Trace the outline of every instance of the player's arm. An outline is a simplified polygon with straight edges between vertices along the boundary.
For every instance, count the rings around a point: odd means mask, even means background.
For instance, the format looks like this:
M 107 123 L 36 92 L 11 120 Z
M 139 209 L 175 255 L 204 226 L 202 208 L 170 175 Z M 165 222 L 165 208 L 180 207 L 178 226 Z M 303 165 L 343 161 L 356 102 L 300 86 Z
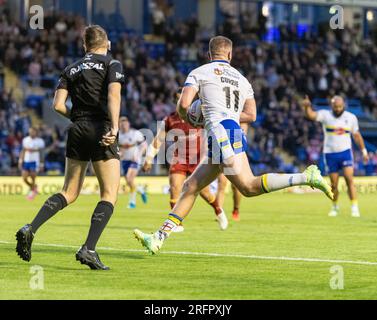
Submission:
M 367 150 L 365 146 L 365 143 L 363 138 L 360 132 L 358 131 L 357 131 L 353 133 L 353 138 L 355 142 L 362 152 L 363 158 L 364 163 L 367 163 L 369 160 L 369 156 Z
M 187 115 L 188 110 L 196 96 L 198 89 L 194 86 L 184 86 L 183 89 L 182 93 L 177 103 L 177 111 L 180 118 L 185 121 L 188 122 Z
M 165 121 L 163 121 L 162 124 L 152 142 L 148 147 L 146 151 L 146 155 L 145 160 L 143 166 L 143 171 L 148 173 L 151 169 L 154 157 L 157 155 L 161 147 L 165 142 L 166 136 Z
M 24 161 L 25 152 L 25 148 L 22 148 L 19 156 L 18 166 L 19 170 L 23 171 L 22 170 L 22 166 Z
M 304 99 L 302 100 L 301 104 L 303 108 L 305 113 L 305 117 L 310 120 L 312 121 L 316 121 L 317 119 L 317 112 L 315 112 L 312 108 L 312 104 L 308 96 L 306 95 Z
M 53 106 L 54 110 L 63 116 L 69 119 L 70 117 L 70 110 L 66 105 L 66 101 L 68 96 L 68 92 L 66 89 L 58 88 L 55 92 L 53 103 Z
M 140 154 L 143 155 L 145 154 L 148 146 L 146 140 L 143 141 L 138 144 Z
M 254 98 L 252 99 L 246 99 L 243 110 L 242 111 L 240 115 L 240 122 L 243 123 L 248 123 L 256 121 L 257 114 L 256 103 L 255 99 Z
M 40 172 L 43 171 L 44 167 L 44 154 L 45 156 L 44 148 L 41 148 L 37 151 L 39 151 L 40 158 L 40 162 L 38 167 L 38 171 Z

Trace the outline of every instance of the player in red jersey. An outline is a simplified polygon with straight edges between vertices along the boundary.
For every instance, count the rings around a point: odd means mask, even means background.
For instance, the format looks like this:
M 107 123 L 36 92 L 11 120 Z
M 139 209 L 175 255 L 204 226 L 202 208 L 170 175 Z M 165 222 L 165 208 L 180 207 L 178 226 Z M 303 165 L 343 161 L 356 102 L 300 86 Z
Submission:
M 169 175 L 170 193 L 170 206 L 173 208 L 182 191 L 183 184 L 187 177 L 193 173 L 201 159 L 201 155 L 204 154 L 202 148 L 205 144 L 202 143 L 202 130 L 191 126 L 190 124 L 180 119 L 178 113 L 174 112 L 168 116 L 163 120 L 162 125 L 153 141 L 148 148 L 143 168 L 145 172 L 150 171 L 154 159 L 161 147 L 165 142 L 170 141 L 175 143 L 174 150 L 174 154 L 170 155 L 167 151 L 167 157 L 170 161 Z M 209 185 L 200 192 L 201 197 L 210 205 L 213 207 L 221 230 L 225 230 L 229 224 L 224 211 L 218 204 L 216 195 L 211 193 Z M 184 230 L 182 224 L 173 231 L 179 232 Z M 177 94 L 177 100 L 179 99 L 180 91 Z

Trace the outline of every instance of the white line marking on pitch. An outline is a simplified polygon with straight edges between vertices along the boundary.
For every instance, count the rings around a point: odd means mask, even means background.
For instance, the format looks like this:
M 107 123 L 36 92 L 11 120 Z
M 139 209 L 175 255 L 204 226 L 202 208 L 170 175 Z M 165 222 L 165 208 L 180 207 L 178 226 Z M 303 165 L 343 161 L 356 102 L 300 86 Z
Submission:
M 233 254 L 209 253 L 201 252 L 197 252 L 163 251 L 158 254 L 188 255 L 199 256 L 221 257 L 234 258 L 239 258 L 257 260 L 271 260 L 288 261 L 307 262 L 330 263 L 349 264 L 364 265 L 368 265 L 377 266 L 377 262 L 345 260 L 328 259 L 312 258 L 290 257 L 280 256 L 282 257 L 270 256 L 247 255 Z M 146 252 L 146 250 L 140 249 L 126 249 L 106 247 L 97 247 L 98 250 L 116 251 L 125 252 Z M 67 245 L 59 244 L 37 243 L 33 244 L 37 246 L 53 247 L 68 248 L 72 248 L 76 249 L 80 246 Z M 16 244 L 15 242 L 5 241 L 0 241 L 0 244 Z

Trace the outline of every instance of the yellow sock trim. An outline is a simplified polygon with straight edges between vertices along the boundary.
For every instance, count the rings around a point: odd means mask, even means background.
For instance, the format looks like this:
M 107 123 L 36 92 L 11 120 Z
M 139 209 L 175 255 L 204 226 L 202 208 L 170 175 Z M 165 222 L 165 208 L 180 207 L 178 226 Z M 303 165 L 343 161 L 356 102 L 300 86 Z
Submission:
M 358 205 L 358 200 L 351 200 L 351 204 L 354 205 Z
M 209 196 L 212 197 L 207 200 L 209 204 L 211 204 L 215 202 L 216 200 L 216 196 L 212 194 Z
M 262 174 L 262 178 L 261 181 L 263 190 L 267 193 L 270 192 L 267 186 L 267 176 L 265 173 L 263 176 Z
M 169 220 L 170 220 L 177 225 L 180 225 L 181 223 L 182 222 L 178 219 L 174 217 L 170 216 L 169 215 Z

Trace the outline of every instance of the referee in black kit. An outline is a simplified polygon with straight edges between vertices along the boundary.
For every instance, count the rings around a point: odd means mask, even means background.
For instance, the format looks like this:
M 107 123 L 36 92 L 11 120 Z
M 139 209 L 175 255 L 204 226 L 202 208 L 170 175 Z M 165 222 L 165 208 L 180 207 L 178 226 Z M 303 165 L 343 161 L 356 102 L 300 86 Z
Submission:
M 62 115 L 70 119 L 72 123 L 68 129 L 68 135 L 66 151 L 66 158 L 65 179 L 62 191 L 50 197 L 44 204 L 32 222 L 21 228 L 16 234 L 17 242 L 16 252 L 25 261 L 31 261 L 31 247 L 34 236 L 40 226 L 59 211 L 76 200 L 83 184 L 89 161 L 91 161 L 99 183 L 101 200 L 97 205 L 92 216 L 90 229 L 85 244 L 76 252 L 76 260 L 87 265 L 92 269 L 108 270 L 109 268 L 102 263 L 95 249 L 97 243 L 112 214 L 117 197 L 120 179 L 120 167 L 118 143 L 118 129 L 121 95 L 121 85 L 124 81 L 124 77 L 121 63 L 108 55 L 109 45 L 108 37 L 104 29 L 96 24 L 86 27 L 83 37 L 84 42 L 85 56 L 65 69 L 62 73 L 55 94 L 53 105 L 55 110 Z M 67 109 L 66 102 L 68 95 L 72 98 L 72 109 Z

